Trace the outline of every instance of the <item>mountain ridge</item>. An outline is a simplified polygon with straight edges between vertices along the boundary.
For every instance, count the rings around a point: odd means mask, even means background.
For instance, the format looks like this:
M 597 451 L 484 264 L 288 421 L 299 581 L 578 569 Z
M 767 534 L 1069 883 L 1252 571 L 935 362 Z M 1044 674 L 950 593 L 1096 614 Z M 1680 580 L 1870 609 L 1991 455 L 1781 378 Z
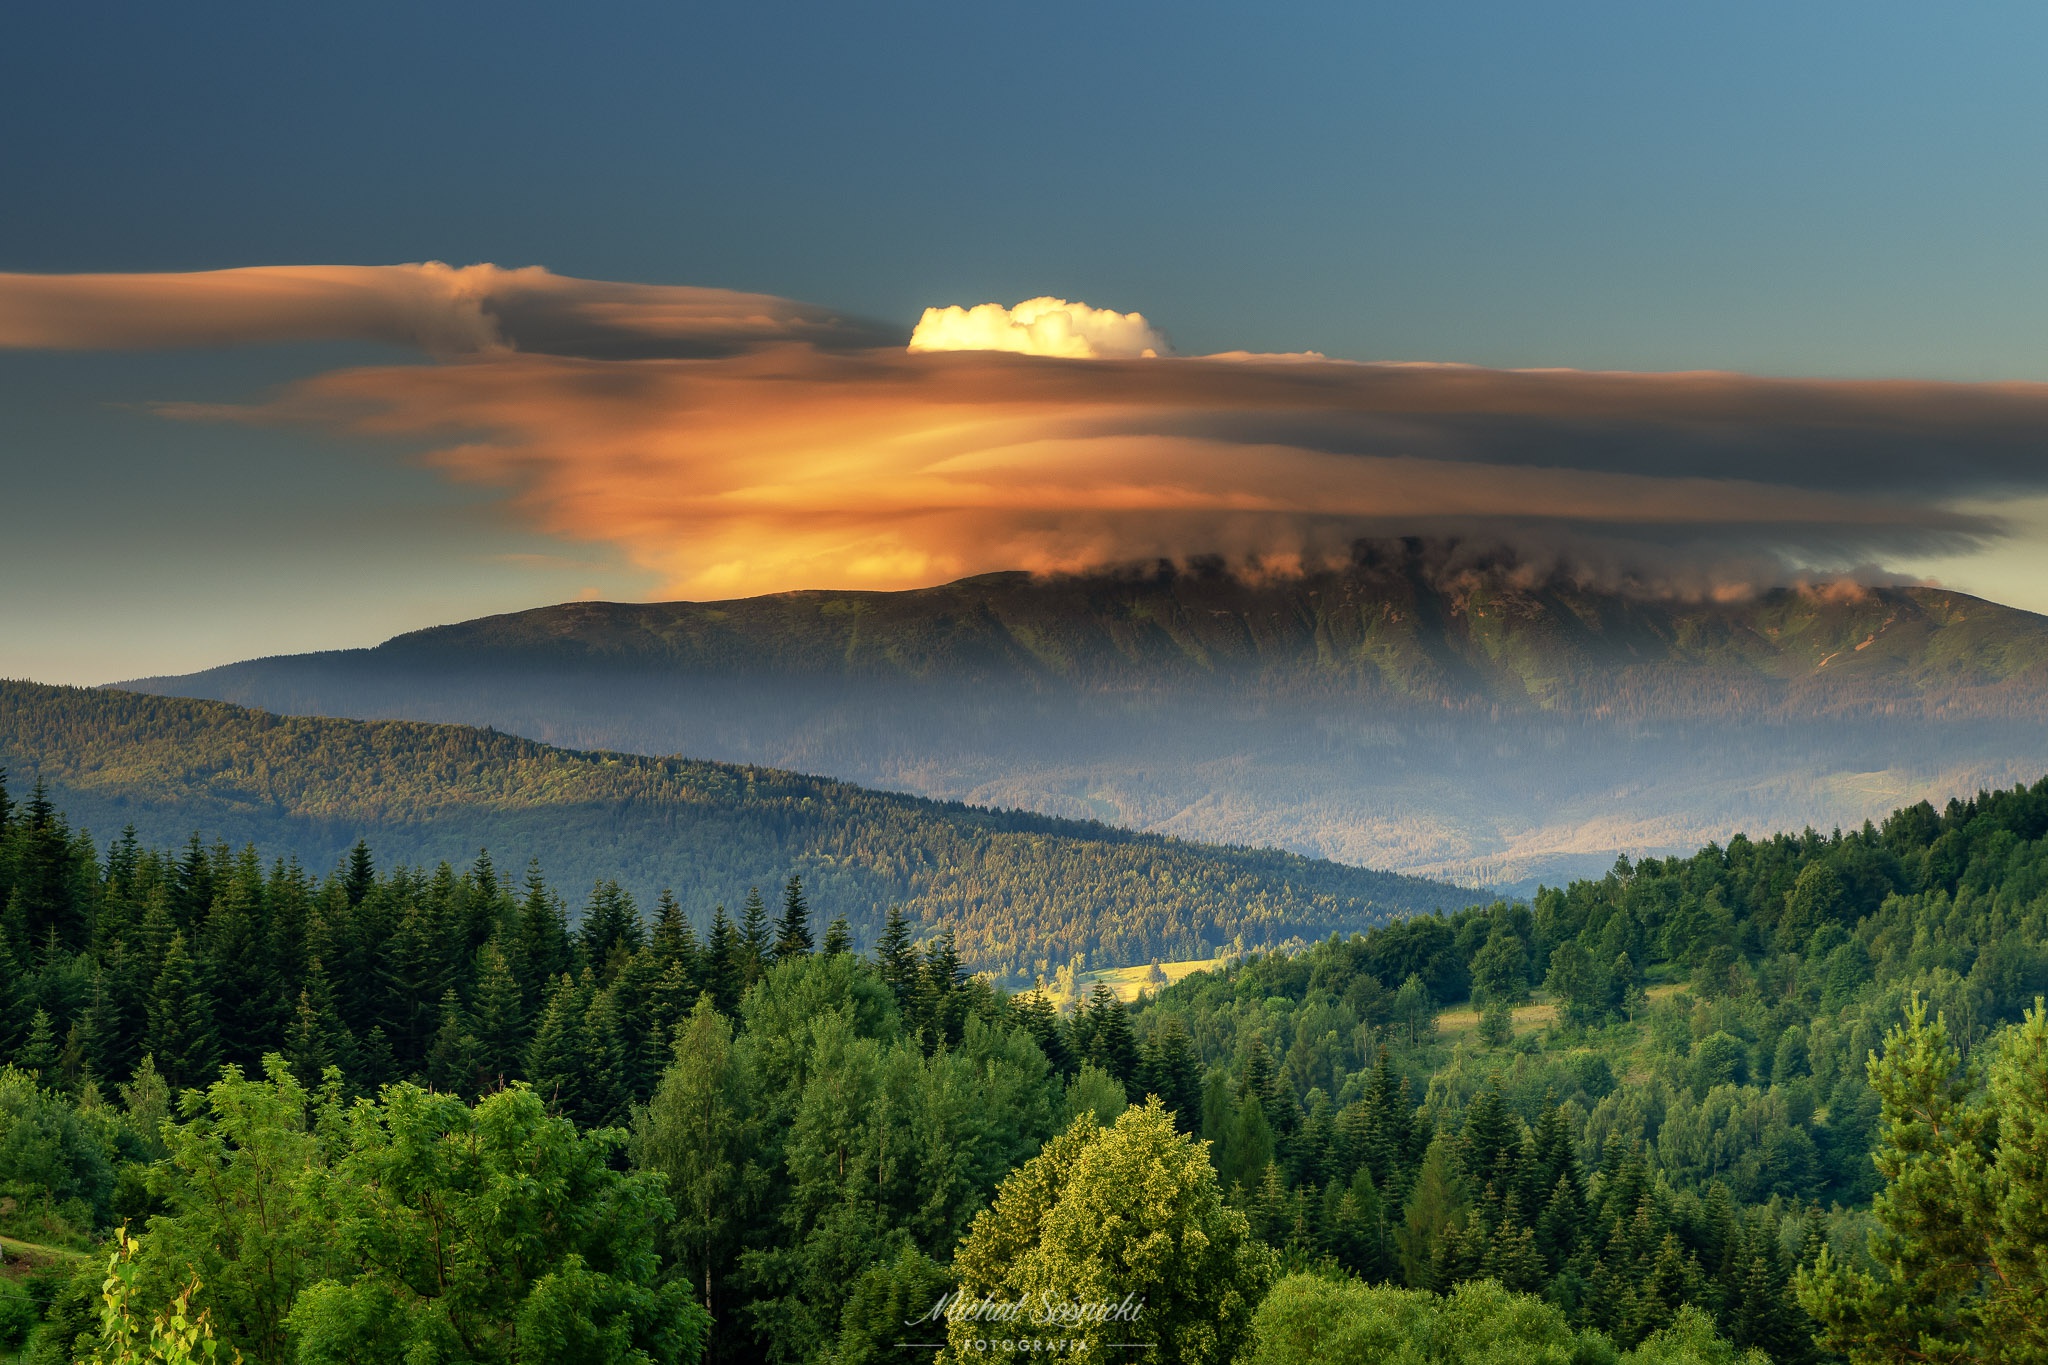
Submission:
M 291 850 L 310 866 L 332 865 L 358 837 L 407 863 L 464 865 L 486 846 L 504 857 L 537 857 L 556 884 L 588 886 L 598 877 L 617 877 L 647 906 L 661 887 L 673 887 L 700 921 L 716 900 L 736 910 L 749 885 L 771 889 L 790 873 L 802 874 L 822 914 L 847 913 L 864 943 L 878 933 L 888 905 L 901 902 L 929 933 L 951 925 L 970 963 L 1030 975 L 1085 955 L 1120 964 L 1249 944 L 1311 939 L 1420 910 L 1460 907 L 1477 896 L 1463 889 L 1266 850 L 1206 846 L 1155 834 L 882 792 L 796 773 L 675 758 L 571 751 L 476 727 L 278 716 L 220 702 L 0 681 L 0 762 L 21 786 L 39 777 L 73 819 L 104 837 L 134 823 L 147 844 L 181 843 L 188 834 Z
M 1932 587 L 1777 589 L 1730 601 L 1689 600 L 1580 584 L 1506 564 L 1456 568 L 1431 547 L 1379 545 L 1343 569 L 1252 581 L 1207 564 L 1058 578 L 999 573 L 909 592 L 814 591 L 710 603 L 568 603 L 407 633 L 372 649 L 270 658 L 128 685 L 147 692 L 209 696 L 284 712 L 485 724 L 569 747 L 694 756 L 828 773 L 861 784 L 1298 852 L 1458 881 L 1518 885 L 1598 872 L 1619 853 L 1678 851 L 1748 828 L 1794 827 L 1810 818 L 1854 824 L 1904 804 L 2021 780 L 2048 762 L 2048 618 Z

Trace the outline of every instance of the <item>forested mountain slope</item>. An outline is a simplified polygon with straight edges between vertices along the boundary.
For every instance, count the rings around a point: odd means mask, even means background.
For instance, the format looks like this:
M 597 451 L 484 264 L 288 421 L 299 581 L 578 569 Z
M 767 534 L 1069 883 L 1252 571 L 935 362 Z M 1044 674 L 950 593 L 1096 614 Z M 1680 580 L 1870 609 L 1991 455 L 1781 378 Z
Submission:
M 575 603 L 408 634 L 373 649 L 268 659 L 130 685 L 142 691 L 219 698 L 281 712 L 477 723 L 568 746 L 771 764 L 889 789 L 1105 821 L 1197 839 L 1278 847 L 1357 864 L 1523 889 L 1603 870 L 1618 853 L 1674 852 L 1747 828 L 1852 825 L 1922 799 L 2032 779 L 2048 762 L 2048 619 L 1927 587 L 1774 592 L 1717 603 L 1594 589 L 1506 564 L 1450 569 L 1444 547 L 1365 544 L 1350 568 L 1249 582 L 1215 568 L 1044 579 L 1002 573 L 909 593 L 807 592 L 719 603 Z
M 0 683 L 0 763 L 22 782 L 39 775 L 58 804 L 103 841 L 132 823 L 146 844 L 180 844 L 193 832 L 234 845 L 253 841 L 323 872 L 361 837 L 394 860 L 466 866 L 484 846 L 510 870 L 536 858 L 553 881 L 576 892 L 610 876 L 647 902 L 669 887 L 702 924 L 716 901 L 736 907 L 748 889 L 801 874 L 821 905 L 848 917 L 861 944 L 873 940 L 888 904 L 903 903 L 920 924 L 951 926 L 969 963 L 1031 977 L 1082 956 L 1099 964 L 1202 955 L 1238 940 L 1258 945 L 1364 927 L 1395 915 L 1464 903 L 1471 895 L 1452 887 L 1268 851 L 1206 847 L 1094 825 L 890 795 L 793 773 L 687 760 L 571 752 L 506 734 L 457 726 L 283 718 L 235 706 L 110 691 Z
M 1074 1281 L 1149 1303 L 1115 1331 L 1165 1359 L 1286 1363 L 1348 1358 L 1327 1344 L 1428 1336 L 1443 1358 L 1649 1365 L 1779 1362 L 1926 1358 L 2037 1365 L 2048 1345 L 2038 1314 L 2048 1239 L 2048 780 L 1830 836 L 1741 838 L 1510 903 L 1425 915 L 1189 977 L 1129 1010 L 1104 989 L 1072 1016 L 963 972 L 952 938 L 893 916 L 869 953 L 798 883 L 697 935 L 673 899 L 646 915 L 602 881 L 575 926 L 560 895 L 490 865 L 413 870 L 360 846 L 325 877 L 256 851 L 91 846 L 41 792 L 0 806 L 0 1234 L 84 1250 L 124 1221 L 147 1229 L 125 1290 L 146 1316 L 201 1276 L 212 1324 L 251 1362 L 402 1358 L 444 1339 L 449 1314 L 476 1331 L 613 1340 L 605 1361 L 930 1360 L 895 1345 L 943 1292 Z M 31 1365 L 92 1357 L 105 1257 L 0 1292 L 0 1351 L 29 1340 Z M 511 1226 L 531 1272 L 436 1275 L 442 1253 L 490 1255 Z M 964 1360 L 986 1325 L 932 1323 Z

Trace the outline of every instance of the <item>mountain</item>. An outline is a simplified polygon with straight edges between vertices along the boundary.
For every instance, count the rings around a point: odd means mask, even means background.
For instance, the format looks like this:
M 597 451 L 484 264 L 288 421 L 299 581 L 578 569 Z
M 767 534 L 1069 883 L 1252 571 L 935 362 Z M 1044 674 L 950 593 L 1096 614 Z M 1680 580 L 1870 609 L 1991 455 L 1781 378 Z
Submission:
M 916 799 L 765 768 L 566 750 L 490 730 L 416 723 L 287 718 L 222 703 L 0 681 L 0 763 L 20 787 L 40 777 L 56 805 L 102 840 L 131 823 L 145 844 L 181 843 L 191 834 L 289 851 L 318 871 L 333 865 L 359 837 L 403 862 L 467 864 L 487 847 L 504 869 L 536 857 L 556 885 L 587 888 L 599 877 L 617 877 L 647 905 L 667 886 L 702 923 L 716 901 L 736 910 L 750 885 L 772 893 L 789 874 L 801 874 L 821 916 L 848 915 L 861 945 L 874 939 L 889 904 L 901 903 L 930 930 L 952 926 L 970 964 L 1034 976 L 1083 955 L 1100 964 L 1207 956 L 1241 938 L 1247 946 L 1316 938 L 1474 899 L 1458 888 L 1270 851 L 1208 847 L 1093 824 Z
M 1926 587 L 1767 591 L 1719 602 L 1598 589 L 1500 564 L 1452 571 L 1429 546 L 1369 545 L 1346 568 L 1252 582 L 1213 567 L 1050 578 L 1001 573 L 911 592 L 800 592 L 723 603 L 573 603 L 412 633 L 370 649 L 255 660 L 191 675 L 125 683 L 141 691 L 225 699 L 284 712 L 483 723 L 555 743 L 798 767 L 861 783 L 1457 878 L 1512 883 L 1600 870 L 1620 852 L 1675 851 L 1749 829 L 1874 818 L 1904 803 L 2020 781 L 2048 761 L 2048 618 Z

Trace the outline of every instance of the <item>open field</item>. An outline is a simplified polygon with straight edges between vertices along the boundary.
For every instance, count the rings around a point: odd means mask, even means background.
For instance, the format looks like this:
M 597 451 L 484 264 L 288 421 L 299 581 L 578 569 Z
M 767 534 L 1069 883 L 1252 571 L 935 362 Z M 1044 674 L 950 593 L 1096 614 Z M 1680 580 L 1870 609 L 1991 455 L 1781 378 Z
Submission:
M 1132 967 L 1103 969 L 1077 974 L 1073 996 L 1065 997 L 1049 991 L 1056 1004 L 1063 1005 L 1085 999 L 1097 983 L 1106 984 L 1122 1000 L 1128 1003 L 1135 1000 L 1142 991 L 1155 991 L 1200 971 L 1219 970 L 1231 960 L 1227 955 L 1201 959 L 1164 962 Z

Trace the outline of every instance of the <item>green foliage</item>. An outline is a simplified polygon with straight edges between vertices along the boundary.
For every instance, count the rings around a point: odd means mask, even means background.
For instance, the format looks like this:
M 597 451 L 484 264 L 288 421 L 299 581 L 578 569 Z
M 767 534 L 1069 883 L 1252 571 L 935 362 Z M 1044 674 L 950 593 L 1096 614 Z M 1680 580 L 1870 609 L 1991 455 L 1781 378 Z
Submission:
M 960 1314 L 948 1325 L 947 1361 L 1031 1356 L 1014 1343 L 1024 1335 L 1074 1337 L 1139 1344 L 1129 1359 L 1202 1365 L 1231 1361 L 1248 1335 L 1252 1313 L 1272 1278 L 1272 1252 L 1251 1237 L 1243 1216 L 1223 1203 L 1213 1170 L 1199 1146 L 1175 1129 L 1171 1116 L 1156 1102 L 1127 1110 L 1107 1129 L 1085 1114 L 1002 1184 L 991 1207 L 977 1217 L 954 1262 L 964 1300 L 1072 1306 L 1082 1314 L 1110 1305 L 1141 1307 L 1108 1321 L 990 1323 Z M 976 1343 L 993 1338 L 1008 1343 L 981 1350 Z
M 141 1241 L 130 1237 L 125 1227 L 118 1233 L 104 1286 L 100 1336 L 89 1365 L 218 1365 L 222 1362 L 241 1362 L 240 1352 L 217 1341 L 208 1310 L 193 1311 L 190 1300 L 203 1286 L 196 1276 L 179 1289 L 162 1309 L 151 1313 L 139 1306 L 138 1263 Z
M 186 1092 L 182 1121 L 168 1125 L 169 1158 L 152 1174 L 170 1211 L 153 1219 L 124 1283 L 140 1305 L 172 1303 L 193 1274 L 224 1338 L 259 1362 L 329 1362 L 404 1358 L 674 1365 L 699 1358 L 709 1321 L 684 1279 L 662 1276 L 656 1242 L 671 1210 L 657 1176 L 613 1169 L 621 1134 L 603 1129 L 580 1133 L 524 1086 L 498 1091 L 475 1106 L 400 1083 L 375 1100 L 345 1101 L 335 1083 L 308 1093 L 280 1057 L 271 1057 L 262 1080 L 245 1079 L 232 1067 L 208 1090 Z
M 583 948 L 602 978 L 609 946 L 635 921 L 623 904 L 626 891 L 650 904 L 661 887 L 685 888 L 698 914 L 755 886 L 797 876 L 798 920 L 811 902 L 831 906 L 863 942 L 878 938 L 888 906 L 904 906 L 922 936 L 950 926 L 968 963 L 1024 975 L 1083 950 L 1108 963 L 1204 955 L 1236 939 L 1263 944 L 1358 927 L 1465 897 L 1454 887 L 1271 851 L 1210 847 L 1083 822 L 927 801 L 762 768 L 562 750 L 493 731 L 409 723 L 283 718 L 216 703 L 0 681 L 0 760 L 43 772 L 75 815 L 111 826 L 133 821 L 147 840 L 178 839 L 197 826 L 215 838 L 287 849 L 311 866 L 332 865 L 366 837 L 389 859 L 466 862 L 479 847 L 522 849 L 572 885 L 596 886 Z M 0 859 L 0 908 L 8 904 L 9 866 L 23 867 L 23 919 L 10 934 L 21 959 L 55 927 L 66 952 L 86 947 L 92 897 L 73 894 L 80 871 L 73 832 L 46 811 L 14 836 L 21 851 Z M 785 951 L 809 951 L 808 930 L 784 907 Z M 353 872 L 349 909 L 370 895 L 368 848 Z M 764 916 L 756 949 L 763 958 L 776 951 L 776 922 Z M 524 964 L 535 978 L 552 977 L 569 964 L 532 957 Z M 380 1019 L 401 1055 L 410 1036 Z M 422 997 L 429 1010 L 441 992 L 437 983 Z M 208 887 L 202 917 L 220 896 Z
M 1540 1296 L 1571 1332 L 1660 1360 L 1720 1359 L 1752 1347 L 1784 1365 L 1812 1365 L 1814 1314 L 1841 1349 L 1879 1360 L 1900 1335 L 2018 1361 L 2036 1346 L 2043 1025 L 2026 1007 L 2048 986 L 2048 782 L 1830 837 L 1807 834 L 1619 865 L 1601 880 L 1243 959 L 1125 1004 L 1102 991 L 1070 1018 L 967 972 L 955 937 L 890 914 L 869 958 L 778 941 L 765 903 L 737 924 L 718 911 L 704 940 L 671 896 L 648 926 L 624 889 L 598 882 L 578 926 L 537 869 L 513 886 L 482 856 L 461 871 L 383 863 L 359 841 L 326 877 L 199 840 L 162 854 L 127 836 L 96 850 L 42 797 L 0 820 L 0 883 L 25 915 L 32 882 L 44 947 L 1 962 L 0 1058 L 39 1063 L 0 1075 L 0 1219 L 41 1241 L 75 1245 L 127 1218 L 150 1223 L 132 1274 L 141 1334 L 185 1292 L 227 1345 L 258 1361 L 498 1351 L 510 1331 L 566 1359 L 690 1358 L 694 1339 L 716 1360 L 867 1359 L 892 1342 L 884 1316 L 968 1274 L 955 1252 L 972 1227 L 996 1266 L 1115 1280 L 1140 1259 L 1118 1232 L 1091 1254 L 1047 1212 L 1066 1200 L 1065 1154 L 1150 1114 L 1164 1124 L 1073 1200 L 1070 1224 L 1125 1228 L 1154 1168 L 1196 1221 L 1269 1243 L 1279 1264 L 1457 1297 L 1472 1283 Z M 441 1238 L 483 1204 L 546 1227 L 510 1276 L 445 1259 Z M 1517 947 L 1526 971 L 1573 987 L 1552 1027 L 1500 1038 Z M 30 1342 L 35 1365 L 88 1327 L 72 1294 Z M 1485 994 L 1488 1044 L 1436 1014 Z M 560 1176 L 544 1190 L 505 1185 L 519 1162 Z M 260 1078 L 213 1064 L 273 1054 Z M 1898 1062 L 1862 1065 L 1890 1029 Z M 1022 1204 L 987 1201 L 1031 1171 Z M 1009 1235 L 1000 1211 L 1039 1208 Z M 514 1135 L 491 1148 L 486 1118 Z
M 455 1097 L 392 1086 L 380 1103 L 358 1102 L 342 1116 L 340 1154 L 330 1167 L 309 1172 L 308 1193 L 320 1224 L 334 1229 L 333 1271 L 301 1292 L 286 1320 L 303 1365 L 337 1365 L 373 1354 L 389 1359 L 459 1359 L 480 1362 L 549 1361 L 572 1365 L 677 1365 L 699 1359 L 710 1320 L 684 1280 L 661 1278 L 655 1240 L 670 1210 L 656 1177 L 613 1170 L 609 1159 L 621 1136 L 605 1129 L 580 1133 L 524 1087 L 498 1091 L 471 1109 Z
M 1615 1354 L 1604 1340 L 1573 1333 L 1559 1310 L 1528 1296 L 1510 1294 L 1491 1282 L 1466 1282 L 1445 1298 L 1418 1291 L 1369 1287 L 1359 1282 L 1297 1273 L 1282 1280 L 1259 1308 L 1250 1365 L 1590 1365 L 1612 1363 Z
M 1931 1021 L 1917 996 L 1868 1068 L 1883 1109 L 1875 1162 L 1886 1183 L 1874 1202 L 1878 1231 L 1868 1247 L 1877 1274 L 1840 1264 L 1827 1248 L 1799 1278 L 1800 1300 L 1821 1326 L 1821 1341 L 1859 1365 L 1898 1361 L 2029 1363 L 2048 1360 L 2048 1110 L 2048 1007 L 2038 1000 L 2019 1025 L 1998 1035 L 1986 1076 L 1965 1065 L 1941 1015 Z
M 1250 1365 L 1618 1365 L 1768 1365 L 1762 1352 L 1745 1352 L 1716 1335 L 1711 1317 L 1696 1309 L 1684 1309 L 1674 1324 L 1624 1354 L 1597 1332 L 1573 1331 L 1558 1308 L 1531 1296 L 1508 1292 L 1492 1281 L 1466 1281 L 1444 1296 L 1318 1275 L 1296 1274 L 1283 1278 L 1259 1308 Z

